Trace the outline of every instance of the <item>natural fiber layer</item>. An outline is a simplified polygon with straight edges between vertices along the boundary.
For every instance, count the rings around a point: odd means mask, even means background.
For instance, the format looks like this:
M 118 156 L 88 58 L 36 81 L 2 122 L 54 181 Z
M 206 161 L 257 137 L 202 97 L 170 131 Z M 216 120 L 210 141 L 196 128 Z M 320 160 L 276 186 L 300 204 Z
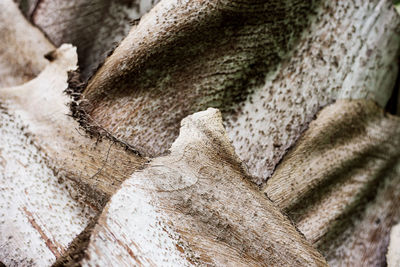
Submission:
M 294 147 L 285 157 L 267 183 L 264 191 L 273 202 L 285 213 L 289 216 L 306 238 L 322 251 L 332 266 L 380 266 L 385 263 L 385 258 L 391 226 L 400 221 L 400 210 L 398 206 L 400 199 L 400 118 L 388 114 L 371 101 L 346 101 L 342 100 L 323 109 Z
M 71 99 L 63 92 L 67 87 L 68 71 L 77 69 L 77 60 L 76 49 L 69 45 L 64 45 L 48 55 L 52 60 L 39 76 L 25 84 L 0 90 L 0 121 L 2 141 L 0 145 L 0 213 L 4 219 L 0 219 L 0 260 L 9 265 L 48 265 L 71 251 L 68 246 L 87 226 L 100 211 L 125 178 L 129 177 L 133 171 L 142 167 L 146 161 L 119 143 L 108 139 L 100 140 L 92 139 L 81 130 L 78 123 L 70 117 L 67 104 Z
M 239 156 L 247 164 L 255 182 L 260 185 L 270 176 L 276 165 L 306 127 L 318 110 L 337 99 L 346 98 L 360 98 L 373 99 L 383 107 L 391 94 L 397 71 L 396 59 L 398 50 L 400 18 L 394 10 L 390 0 L 313 1 L 213 1 L 207 0 L 191 1 L 163 0 L 152 9 L 130 33 L 92 78 L 85 89 L 79 105 L 86 115 L 86 125 L 94 132 L 106 131 L 120 140 L 129 144 L 144 155 L 153 156 L 165 153 L 177 135 L 181 119 L 194 112 L 214 106 L 222 110 L 228 133 Z
M 186 266 L 190 265 L 213 266 L 326 266 L 326 262 L 316 250 L 310 246 L 291 224 L 258 189 L 247 180 L 247 174 L 228 139 L 223 126 L 220 112 L 214 108 L 202 112 L 196 113 L 184 119 L 178 139 L 174 143 L 168 156 L 156 158 L 142 171 L 136 172 L 122 184 L 121 188 L 111 199 L 100 218 L 91 239 L 83 266 L 114 266 L 127 265 Z
M 133 24 L 155 4 L 158 0 L 67 0 L 18 0 L 21 8 L 30 20 L 42 30 L 57 47 L 64 43 L 71 43 L 77 47 L 79 62 L 79 66 L 81 70 L 83 79 L 87 80 L 96 69 L 113 50 L 117 45 L 128 33 Z

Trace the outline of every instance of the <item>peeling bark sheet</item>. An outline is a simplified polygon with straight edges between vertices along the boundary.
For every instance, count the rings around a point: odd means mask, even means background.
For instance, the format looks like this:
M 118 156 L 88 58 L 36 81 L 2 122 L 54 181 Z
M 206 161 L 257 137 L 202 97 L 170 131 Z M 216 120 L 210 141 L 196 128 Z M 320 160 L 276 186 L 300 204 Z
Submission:
M 33 23 L 46 33 L 49 38 L 57 45 L 65 43 L 70 43 L 78 48 L 79 65 L 83 75 L 86 79 L 90 77 L 100 64 L 102 64 L 109 53 L 128 33 L 132 26 L 132 21 L 138 20 L 159 0 L 67 0 L 41 0 L 37 3 L 32 3 L 35 7 L 33 11 L 29 14 L 32 19 Z
M 305 1 L 189 1 L 163 0 L 153 8 L 129 34 L 91 79 L 83 94 L 83 99 L 91 104 L 81 105 L 89 115 L 93 124 L 99 124 L 117 137 L 129 143 L 145 155 L 154 156 L 165 154 L 177 135 L 181 119 L 190 114 L 211 107 L 220 108 L 223 114 L 227 131 L 237 153 L 248 167 L 253 181 L 259 185 L 264 184 L 286 152 L 291 147 L 319 110 L 338 99 L 370 99 L 384 107 L 391 94 L 397 74 L 397 57 L 400 38 L 400 18 L 394 9 L 391 0 Z
M 393 8 L 392 0 L 379 0 L 367 1 L 363 0 L 335 1 L 328 0 L 323 2 L 318 10 L 311 27 L 303 33 L 303 37 L 289 59 L 283 60 L 275 73 L 271 73 L 262 87 L 254 90 L 255 92 L 241 105 L 240 114 L 227 117 L 227 132 L 232 141 L 237 153 L 248 166 L 252 174 L 256 176 L 254 181 L 258 184 L 263 184 L 272 173 L 278 163 L 321 108 L 339 99 L 367 99 L 375 101 L 383 108 L 391 95 L 397 76 L 397 65 L 398 45 L 400 41 L 400 17 Z
M 61 83 L 60 88 L 65 88 L 67 71 L 76 68 L 76 50 L 69 45 L 64 45 L 56 53 L 59 57 L 57 62 L 49 65 L 43 73 L 36 79 L 20 87 L 4 88 L 0 91 L 1 104 L 0 113 L 0 134 L 1 138 L 0 147 L 0 261 L 9 266 L 49 266 L 64 253 L 70 243 L 86 226 L 95 213 L 91 207 L 82 201 L 82 197 L 71 182 L 57 175 L 51 167 L 51 161 L 36 142 L 31 129 L 34 125 L 30 124 L 29 116 L 34 116 L 31 112 L 28 116 L 15 106 L 16 102 L 10 101 L 8 94 L 28 93 L 30 99 L 34 104 L 37 90 L 25 92 L 25 88 L 29 88 L 36 83 L 42 83 L 35 86 L 46 86 L 47 82 L 57 88 L 57 83 Z M 65 104 L 55 101 L 46 106 L 36 107 L 40 112 L 49 112 L 55 107 L 62 107 L 67 111 Z M 57 92 L 48 91 L 49 96 Z
M 0 110 L 0 134 L 1 138 L 0 147 L 0 260 L 7 266 L 49 266 L 65 251 L 72 239 L 84 229 L 90 219 L 95 213 L 89 206 L 77 200 L 78 194 L 72 184 L 67 181 L 62 182 L 46 164 L 46 157 L 34 144 L 31 137 L 24 129 L 25 125 L 19 118 L 11 115 L 6 110 Z
M 389 240 L 389 232 L 392 226 L 400 220 L 400 212 L 398 205 L 400 198 L 400 119 L 386 113 L 371 101 L 360 100 L 356 101 L 347 101 L 341 100 L 323 109 L 298 141 L 296 145 L 285 157 L 267 183 L 264 191 L 268 196 L 296 225 L 309 241 L 313 243 L 324 255 L 331 266 L 382 266 L 385 262 L 385 256 Z
M 204 265 L 227 266 L 326 266 L 324 259 L 303 238 L 284 216 L 252 185 L 246 179 L 246 174 L 230 143 L 222 126 L 221 114 L 214 108 L 199 112 L 184 119 L 179 137 L 172 146 L 170 155 L 154 159 L 144 170 L 134 173 L 131 178 L 124 182 L 121 189 L 113 196 L 102 214 L 91 238 L 86 257 L 83 262 L 83 266 L 121 266 L 142 265 L 173 266 Z
M 86 252 L 89 258 L 83 260 L 83 266 L 183 266 L 190 266 L 192 265 L 181 251 L 179 236 L 171 230 L 167 223 L 166 217 L 163 212 L 158 210 L 153 205 L 151 197 L 135 183 L 130 180 L 124 184 L 122 189 L 112 198 L 112 202 L 106 209 L 107 216 L 102 217 L 91 240 L 91 243 Z
M 0 131 L 2 139 L 0 146 L 1 163 L 0 176 L 0 187 L 2 195 L 0 202 L 1 226 L 0 261 L 13 265 L 30 265 L 48 266 L 65 253 L 70 242 L 80 233 L 103 206 L 122 181 L 146 161 L 130 152 L 120 145 L 110 140 L 93 140 L 79 130 L 79 123 L 69 116 L 68 103 L 72 100 L 63 92 L 67 87 L 68 71 L 77 70 L 77 58 L 76 49 L 70 45 L 64 45 L 51 53 L 52 60 L 38 77 L 20 86 L 0 89 Z

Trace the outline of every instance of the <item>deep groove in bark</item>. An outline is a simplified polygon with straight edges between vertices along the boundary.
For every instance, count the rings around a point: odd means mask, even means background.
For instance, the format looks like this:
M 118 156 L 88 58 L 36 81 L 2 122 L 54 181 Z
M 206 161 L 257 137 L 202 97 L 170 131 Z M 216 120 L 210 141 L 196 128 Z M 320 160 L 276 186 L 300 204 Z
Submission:
M 345 163 L 340 169 L 335 169 L 333 173 L 329 173 L 323 181 L 317 185 L 314 189 L 309 191 L 296 202 L 285 208 L 284 212 L 297 223 L 301 218 L 302 215 L 306 213 L 303 211 L 307 209 L 311 206 L 310 203 L 317 203 L 323 200 L 323 199 L 330 191 L 335 190 L 336 186 L 340 185 L 344 181 L 353 175 L 357 169 L 362 169 L 367 163 L 366 158 L 371 155 L 374 150 L 376 150 L 376 146 L 374 147 L 369 147 L 364 151 L 361 152 L 358 156 L 347 161 Z
M 363 218 L 368 203 L 372 203 L 375 198 L 376 198 L 378 190 L 384 186 L 389 179 L 388 173 L 389 175 L 397 163 L 400 157 L 392 157 L 387 163 L 384 167 L 380 169 L 379 174 L 371 183 L 366 186 L 365 190 L 359 193 L 359 198 L 355 202 L 348 206 L 344 212 L 335 221 L 330 227 L 328 234 L 323 236 L 315 242 L 315 245 L 321 253 L 325 256 L 329 250 L 329 246 L 338 241 L 338 236 L 343 233 L 346 228 L 351 228 L 353 223 L 358 219 Z M 384 261 L 386 253 L 382 253 L 382 258 Z M 392 221 L 393 225 L 397 221 Z M 395 218 L 391 219 L 396 220 Z
M 394 115 L 399 115 L 400 111 L 399 103 L 399 99 L 400 81 L 400 58 L 397 59 L 399 68 L 396 81 L 390 98 L 385 108 L 385 110 Z
M 99 142 L 102 138 L 106 138 L 115 143 L 121 145 L 122 147 L 138 156 L 142 156 L 142 154 L 134 147 L 121 139 L 117 138 L 108 131 L 93 121 L 89 119 L 90 117 L 80 104 L 80 99 L 83 91 L 87 84 L 81 77 L 79 70 L 77 71 L 72 71 L 68 72 L 68 87 L 65 91 L 71 98 L 69 105 L 71 112 L 71 116 L 78 122 L 80 126 L 90 138 L 96 138 Z
M 309 125 L 317 118 L 319 112 L 327 106 L 328 106 L 335 103 L 337 101 L 335 100 L 334 100 L 329 103 L 325 105 L 321 105 L 318 110 L 314 115 L 312 119 L 306 123 L 302 129 L 300 129 L 299 133 L 296 139 L 291 145 L 290 147 L 286 149 L 276 165 L 270 175 L 266 177 L 264 177 L 264 183 L 260 185 L 258 185 L 261 191 L 263 191 L 265 196 L 269 199 L 268 195 L 267 194 L 264 190 L 265 189 L 267 185 L 268 179 L 272 177 L 275 172 L 288 154 L 294 149 L 295 149 L 296 145 L 300 139 L 304 136 L 305 132 L 309 129 Z
M 153 112 L 154 116 L 146 119 L 147 124 L 155 124 L 150 127 L 144 124 L 144 130 L 133 135 L 138 137 L 124 136 L 123 130 L 116 132 L 126 138 L 128 143 L 147 156 L 165 155 L 170 144 L 178 134 L 180 120 L 187 115 L 211 107 L 218 107 L 223 114 L 232 115 L 240 110 L 239 104 L 244 102 L 257 86 L 261 86 L 265 81 L 265 76 L 274 70 L 282 58 L 281 53 L 287 58 L 303 32 L 309 26 L 313 12 L 309 13 L 299 20 L 294 18 L 294 7 L 288 6 L 278 7 L 271 2 L 271 8 L 277 10 L 276 14 L 266 8 L 267 4 L 250 3 L 230 3 L 222 2 L 218 5 L 210 2 L 210 11 L 200 13 L 197 20 L 191 19 L 196 11 L 192 10 L 186 14 L 174 25 L 168 25 L 168 34 L 162 33 L 166 26 L 160 23 L 160 36 L 158 41 L 150 40 L 149 44 L 133 49 L 129 55 L 128 70 L 117 72 L 108 80 L 100 83 L 99 89 L 96 84 L 101 78 L 102 69 L 108 69 L 104 64 L 89 81 L 79 108 L 86 116 L 85 123 L 86 127 L 92 128 L 91 132 L 97 132 L 96 122 L 116 135 L 104 121 L 110 118 L 99 119 L 94 111 L 108 101 L 112 102 L 124 97 L 132 101 L 143 98 L 145 102 L 149 100 L 141 95 L 147 92 L 152 96 L 158 92 L 167 102 L 171 95 L 171 87 L 175 91 L 174 95 L 186 95 L 183 99 L 174 101 L 185 107 L 181 112 L 171 111 L 175 116 L 167 119 L 158 126 L 157 113 L 164 114 L 168 112 L 163 105 Z M 313 1 L 309 3 L 296 3 L 297 15 L 315 9 L 322 1 Z M 145 133 L 149 128 L 163 144 L 150 148 L 142 143 L 150 133 Z M 276 23 L 254 11 L 257 7 L 279 19 Z M 132 115 L 128 112 L 118 119 L 117 125 L 125 126 Z M 139 113 L 136 122 L 129 123 L 134 129 L 144 118 Z M 288 29 L 288 33 L 282 35 L 277 29 L 278 24 Z M 245 40 L 258 37 L 259 41 L 251 46 Z M 122 53 L 118 52 L 107 59 L 106 65 Z M 145 103 L 140 113 L 146 113 L 151 103 Z M 250 11 L 238 10 L 240 4 L 244 5 Z M 226 47 L 237 52 L 238 56 L 232 55 Z M 282 23 L 283 18 L 294 23 Z M 230 60 L 224 63 L 224 54 Z M 213 89 L 216 96 L 210 100 Z M 131 103 L 131 109 L 140 108 Z M 170 82 L 165 81 L 167 76 L 172 78 Z M 161 127 L 167 128 L 168 131 L 158 129 Z M 186 85 L 191 83 L 192 91 Z M 183 5 L 176 9 L 181 12 Z M 236 47 L 234 40 L 239 40 Z M 169 136 L 162 136 L 167 131 Z M 129 36 L 135 35 L 133 30 Z M 246 58 L 238 62 L 238 58 Z M 188 103 L 180 103 L 185 99 Z M 234 68 L 228 66 L 235 64 Z M 219 64 L 219 69 L 214 67 Z
M 97 223 L 102 211 L 100 211 L 97 216 L 93 218 L 89 224 L 86 227 L 71 243 L 64 254 L 59 258 L 56 261 L 52 266 L 55 267 L 63 267 L 61 266 L 70 267 L 76 267 L 81 266 L 80 261 L 86 256 L 85 251 L 89 244 L 90 238 L 93 230 Z M 105 203 L 102 207 L 104 208 Z

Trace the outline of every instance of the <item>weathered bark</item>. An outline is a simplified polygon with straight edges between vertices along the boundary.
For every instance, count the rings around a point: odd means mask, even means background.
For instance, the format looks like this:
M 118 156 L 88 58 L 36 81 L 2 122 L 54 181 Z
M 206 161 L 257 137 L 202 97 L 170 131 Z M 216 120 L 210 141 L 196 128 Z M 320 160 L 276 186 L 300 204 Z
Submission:
M 341 264 L 355 266 L 361 263 L 366 266 L 378 266 L 385 260 L 390 228 L 400 220 L 400 211 L 397 206 L 400 199 L 400 119 L 386 113 L 370 101 L 346 101 L 342 100 L 322 110 L 292 150 L 286 156 L 266 185 L 264 191 L 273 202 L 291 219 L 310 242 L 314 243 L 334 266 Z
M 79 133 L 79 124 L 68 116 L 67 102 L 71 100 L 63 92 L 67 85 L 67 71 L 76 69 L 76 59 L 75 49 L 69 46 L 63 46 L 52 54 L 53 60 L 37 78 L 22 86 L 2 89 L 0 98 L 2 105 L 1 115 L 2 119 L 2 169 L 1 173 L 3 200 L 1 208 L 3 214 L 11 213 L 2 224 L 2 240 L 7 246 L 2 249 L 2 257 L 8 254 L 10 259 L 15 260 L 15 264 L 22 264 L 31 259 L 33 263 L 40 265 L 51 262 L 65 251 L 72 240 L 102 207 L 121 182 L 144 163 L 144 160 L 113 141 L 106 141 L 96 144 L 96 140 L 91 139 Z M 45 257 L 44 253 L 36 251 L 34 243 L 29 251 L 19 251 L 27 244 L 34 242 L 27 233 L 39 238 L 38 243 L 47 242 L 42 250 L 50 250 L 49 257 Z M 24 235 L 10 239 L 14 232 Z M 79 215 L 80 209 L 88 212 Z M 5 229 L 17 229 L 11 232 Z M 12 263 L 5 260 L 6 265 Z M 13 220 L 19 223 L 14 225 Z M 46 229 L 51 233 L 46 233 Z
M 347 98 L 365 98 L 375 100 L 383 107 L 389 98 L 397 75 L 397 58 L 400 20 L 389 1 L 314 1 L 290 1 L 285 5 L 277 1 L 260 2 L 256 1 L 191 1 L 187 2 L 170 0 L 161 2 L 144 17 L 92 78 L 84 91 L 81 106 L 88 115 L 88 120 L 92 127 L 100 125 L 116 136 L 130 143 L 145 155 L 153 156 L 165 153 L 177 135 L 181 119 L 194 112 L 202 110 L 210 106 L 222 109 L 228 133 L 238 154 L 248 166 L 255 182 L 260 185 L 268 178 L 288 148 L 292 145 L 318 110 L 336 99 Z
M 137 13 L 123 1 L 24 1 L 26 14 L 56 43 L 71 41 L 77 45 L 83 75 L 78 77 L 77 55 L 72 45 L 63 45 L 52 53 L 47 53 L 53 47 L 40 32 L 26 22 L 10 0 L 3 0 L 5 13 L 0 12 L 0 29 L 8 34 L 0 36 L 0 63 L 6 71 L 0 72 L 0 87 L 21 84 L 43 70 L 36 78 L 22 85 L 0 89 L 1 144 L 0 149 L 0 261 L 8 265 L 123 265 L 247 265 L 326 266 L 326 259 L 332 266 L 349 265 L 381 265 L 385 263 L 390 230 L 400 219 L 396 205 L 400 199 L 398 164 L 400 120 L 383 112 L 396 80 L 400 20 L 389 0 L 351 1 L 185 1 L 163 0 L 146 14 L 87 83 L 82 83 L 91 73 L 90 69 L 104 58 L 102 53 L 125 34 L 128 20 L 141 16 L 146 8 Z M 396 261 L 392 244 L 387 254 L 389 265 Z M 13 54 L 22 55 L 7 64 Z M 30 63 L 24 75 L 20 70 Z M 103 15 L 103 23 L 94 24 Z M 40 58 L 45 52 L 49 61 Z M 79 11 L 72 7 L 78 3 Z
M 88 258 L 83 265 L 111 265 L 116 262 L 132 265 L 170 265 L 179 266 L 196 264 L 219 266 L 277 266 L 281 265 L 296 266 L 326 266 L 325 261 L 320 254 L 309 245 L 283 215 L 274 206 L 271 202 L 261 195 L 257 187 L 248 182 L 248 176 L 230 143 L 223 127 L 220 112 L 214 109 L 209 109 L 183 119 L 179 137 L 173 144 L 170 155 L 153 159 L 144 171 L 137 172 L 124 182 L 122 187 L 113 197 L 101 217 L 88 249 Z M 132 244 L 127 249 L 125 244 Z
M 77 46 L 79 63 L 82 75 L 86 79 L 93 73 L 115 47 L 127 34 L 132 25 L 155 4 L 158 0 L 115 0 L 111 1 L 107 0 L 77 0 L 73 1 L 55 0 L 18 0 L 19 3 L 26 16 L 34 23 L 41 28 L 53 43 L 58 46 L 64 43 L 70 43 Z
M 112 193 L 113 184 L 107 184 L 107 178 L 113 177 L 113 182 L 118 185 L 118 177 L 130 174 L 135 162 L 144 162 L 132 152 L 120 150 L 121 144 L 105 140 L 96 146 L 97 152 L 108 148 L 107 154 L 90 154 L 90 147 L 95 141 L 77 133 L 77 123 L 72 118 L 65 116 L 67 97 L 62 94 L 66 85 L 67 71 L 76 68 L 76 58 L 73 47 L 63 46 L 52 54 L 53 61 L 37 78 L 23 86 L 3 89 L 1 96 L 5 106 L 4 116 L 20 119 L 25 125 L 21 128 L 7 126 L 5 130 L 16 128 L 14 132 L 3 132 L 3 138 L 25 136 L 27 131 L 31 136 L 26 142 L 18 141 L 22 146 L 21 151 L 31 151 L 26 157 L 30 162 L 25 167 L 25 176 L 16 172 L 17 177 L 36 179 L 31 181 L 37 187 L 44 182 L 44 187 L 50 187 L 48 194 L 45 188 L 41 196 L 21 187 L 17 195 L 26 195 L 27 200 L 34 199 L 31 205 L 35 212 L 31 212 L 24 206 L 23 202 L 19 205 L 8 201 L 1 206 L 2 210 L 12 212 L 21 216 L 20 222 L 27 218 L 29 223 L 20 226 L 18 232 L 28 231 L 33 235 L 38 231 L 46 245 L 41 252 L 33 250 L 23 253 L 16 248 L 33 240 L 29 235 L 11 241 L 6 235 L 3 242 L 10 244 L 4 251 L 7 264 L 25 264 L 30 257 L 33 264 L 47 264 L 65 253 L 66 247 L 56 236 L 61 234 L 68 244 L 77 233 L 71 230 L 73 222 L 62 227 L 63 218 L 76 217 L 83 220 L 79 225 L 78 231 L 83 229 L 95 215 L 102 203 L 101 194 Z M 253 262 L 253 265 L 279 263 L 309 265 L 322 265 L 324 260 L 300 235 L 269 201 L 261 195 L 257 188 L 245 180 L 247 176 L 223 132 L 221 119 L 216 115 L 214 128 L 208 129 L 205 121 L 201 121 L 198 132 L 194 129 L 185 130 L 198 135 L 208 134 L 204 140 L 188 139 L 170 155 L 164 164 L 173 169 L 174 162 L 184 165 L 175 167 L 182 169 L 183 174 L 175 173 L 160 174 L 161 181 L 154 173 L 147 178 L 143 173 L 144 180 L 141 189 L 156 190 L 161 205 L 154 208 L 169 211 L 175 210 L 166 222 L 175 224 L 176 237 L 180 233 L 180 238 L 194 247 L 188 253 L 192 252 L 191 261 L 212 263 L 235 262 L 243 264 Z M 12 175 L 14 166 L 10 166 L 10 175 L 7 168 L 2 173 L 6 186 L 4 199 L 10 199 L 19 181 L 6 182 L 6 178 Z M 90 209 L 90 214 L 82 214 L 76 215 L 64 212 L 61 207 L 81 202 L 82 208 Z M 147 198 L 145 193 L 141 198 L 134 191 L 128 199 L 137 199 L 139 206 L 134 203 L 116 201 L 116 205 L 127 206 L 129 211 L 133 204 L 134 210 L 144 208 L 141 204 Z M 195 179 L 200 179 L 199 183 L 184 190 L 185 184 L 196 181 L 181 179 L 188 173 L 193 173 Z M 240 209 L 234 206 L 227 210 L 234 195 L 239 202 L 248 203 Z M 144 172 L 151 173 L 160 171 L 155 160 Z M 54 192 L 69 199 L 65 200 L 55 200 L 46 205 L 44 199 L 54 199 Z M 68 180 L 73 180 L 83 188 L 84 196 L 79 196 L 76 188 Z M 211 179 L 217 175 L 225 175 L 217 191 L 217 183 Z M 121 222 L 113 226 L 118 228 L 112 233 L 118 236 L 120 230 L 136 228 L 122 227 Z M 192 223 L 200 223 L 196 230 L 192 228 L 186 236 L 183 231 Z M 55 174 L 37 173 L 35 166 L 41 162 L 40 171 L 53 170 Z M 164 186 L 172 195 L 160 194 L 158 186 Z M 132 216 L 133 221 L 145 223 L 147 218 Z M 177 203 L 172 202 L 167 206 L 168 197 L 177 198 Z M 63 193 L 63 183 L 68 183 L 69 192 Z M 111 258 L 114 250 L 106 251 L 103 255 Z M 15 155 L 17 162 L 24 159 L 23 155 Z M 85 177 L 93 173 L 99 177 L 91 177 L 95 182 Z M 210 201 L 204 200 L 204 192 L 208 192 Z M 219 163 L 225 165 L 221 174 L 218 168 Z M 34 257 L 38 254 L 43 255 L 43 262 Z M 185 166 L 185 157 L 192 161 L 190 165 Z M 193 152 L 201 158 L 193 162 Z M 47 211 L 50 206 L 52 211 L 46 213 L 36 209 L 41 208 Z M 146 244 L 140 242 L 139 251 L 145 248 Z M 210 157 L 208 166 L 204 166 L 206 157 Z M 141 179 L 130 177 L 135 183 L 139 183 Z M 171 181 L 165 180 L 164 175 L 171 175 Z M 48 180 L 41 181 L 40 176 L 48 176 Z M 124 163 L 129 156 L 132 158 L 129 164 Z M 94 195 L 90 192 L 91 187 L 97 190 Z M 43 229 L 51 228 L 49 236 Z M 8 154 L 7 160 L 12 161 L 12 154 Z M 217 252 L 214 257 L 209 257 L 212 251 Z M 124 261 L 114 259 L 110 264 Z M 113 213 L 112 217 L 117 221 L 118 215 Z M 218 145 L 217 154 L 211 154 Z M 118 174 L 118 168 L 122 168 L 123 174 Z M 5 161 L 4 166 L 9 166 L 11 162 Z M 185 151 L 185 155 L 180 155 L 181 149 Z M 228 195 L 220 193 L 227 189 Z M 171 261 L 172 254 L 165 257 Z M 3 230 L 10 224 L 6 221 Z M 154 182 L 155 189 L 150 182 L 153 178 Z M 50 219 L 57 214 L 56 221 Z M 61 229 L 53 227 L 60 224 Z M 180 248 L 174 247 L 178 254 Z M 93 167 L 88 166 L 89 159 Z M 214 223 L 209 225 L 207 219 Z M 9 119 L 13 124 L 18 122 Z M 185 138 L 176 142 L 184 142 Z M 88 255 L 92 251 L 89 246 Z M 92 238 L 96 240 L 97 233 Z M 7 254 L 13 251 L 17 254 Z M 85 203 L 89 200 L 94 203 Z M 96 195 L 94 199 L 89 198 Z

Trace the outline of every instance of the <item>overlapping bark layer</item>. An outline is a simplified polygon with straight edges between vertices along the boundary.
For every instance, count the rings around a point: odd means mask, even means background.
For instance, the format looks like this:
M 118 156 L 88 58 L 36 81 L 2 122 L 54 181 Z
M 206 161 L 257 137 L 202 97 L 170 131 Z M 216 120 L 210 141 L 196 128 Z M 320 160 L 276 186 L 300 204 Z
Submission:
M 155 4 L 157 0 L 78 0 L 71 1 L 57 0 L 18 0 L 20 6 L 28 18 L 43 31 L 57 47 L 64 43 L 70 43 L 78 48 L 79 65 L 84 81 L 91 76 L 91 75 L 117 45 L 128 33 L 133 24 Z
M 185 1 L 164 0 L 154 7 L 130 33 L 89 82 L 83 93 L 81 106 L 87 114 L 88 128 L 95 132 L 98 125 L 135 147 L 145 155 L 155 156 L 165 152 L 176 137 L 181 119 L 190 114 L 211 106 L 222 110 L 228 133 L 240 158 L 248 165 L 255 182 L 260 185 L 270 176 L 276 165 L 312 119 L 318 110 L 337 99 L 346 98 L 363 98 L 375 100 L 383 107 L 389 98 L 396 78 L 400 18 L 393 8 L 391 1 L 290 1 L 286 3 L 279 1 L 260 2 L 256 1 Z
M 13 266 L 27 265 L 48 266 L 67 251 L 71 242 L 91 221 L 102 209 L 106 202 L 126 177 L 145 164 L 146 160 L 129 151 L 120 144 L 110 140 L 97 140 L 85 135 L 79 128 L 79 124 L 72 117 L 68 116 L 69 110 L 67 104 L 72 100 L 63 92 L 67 87 L 68 71 L 76 69 L 77 58 L 75 48 L 69 45 L 64 45 L 51 54 L 52 61 L 38 77 L 20 86 L 1 89 L 0 93 L 1 111 L 0 109 L 2 143 L 0 147 L 0 185 L 1 196 L 0 205 L 0 241 L 1 247 L 0 258 L 5 264 Z
M 322 110 L 289 154 L 284 159 L 266 185 L 264 191 L 268 196 L 297 226 L 307 239 L 320 249 L 333 266 L 345 265 L 354 266 L 379 266 L 384 264 L 391 226 L 400 221 L 400 211 L 397 206 L 400 200 L 400 119 L 386 113 L 371 101 L 348 101 L 342 100 Z
M 128 265 L 183 266 L 194 265 L 231 266 L 326 266 L 326 262 L 316 250 L 310 246 L 285 217 L 247 179 L 248 175 L 236 154 L 224 130 L 220 112 L 214 109 L 209 109 L 183 119 L 179 137 L 173 144 L 170 155 L 154 159 L 143 171 L 135 172 L 112 198 L 101 217 L 89 244 L 87 258 L 83 262 L 83 266 L 104 265 Z
M 44 69 L 37 78 L 22 85 L 0 90 L 0 117 L 1 121 L 0 168 L 1 191 L 0 208 L 0 260 L 6 264 L 48 265 L 58 259 L 57 264 L 149 264 L 282 265 L 294 266 L 326 265 L 325 260 L 309 242 L 322 252 L 331 265 L 384 265 L 390 228 L 400 220 L 397 205 L 399 198 L 399 119 L 389 115 L 371 101 L 340 101 L 323 109 L 293 149 L 284 159 L 264 189 L 271 201 L 263 195 L 251 181 L 261 185 L 320 108 L 340 97 L 371 99 L 383 107 L 390 96 L 396 70 L 399 19 L 389 1 L 250 1 L 183 1 L 163 0 L 134 28 L 85 88 L 72 80 L 67 84 L 68 71 L 77 70 L 77 58 L 73 47 L 65 45 L 46 56 L 49 62 L 40 57 L 53 46 L 17 12 L 11 1 L 0 2 L 12 16 L 0 12 L 0 20 L 12 22 L 0 25 L 0 31 L 7 33 L 0 38 L 19 45 L 0 46 L 0 64 L 6 71 L 0 74 L 2 84 L 18 84 L 26 81 Z M 125 6 L 123 2 L 51 1 L 24 1 L 36 8 L 26 10 L 50 37 L 61 41 L 70 39 L 85 43 L 93 32 L 98 37 L 78 47 L 85 60 L 82 66 L 88 67 L 101 59 L 100 55 L 115 38 L 121 38 L 131 14 L 135 14 L 136 7 L 128 7 L 127 19 L 109 18 L 125 9 L 110 9 L 104 25 L 118 25 L 117 30 L 98 43 L 110 31 L 92 23 L 109 7 Z M 166 153 L 178 134 L 180 120 L 185 116 L 210 106 L 221 108 L 227 130 L 225 134 L 219 112 L 213 109 L 197 113 L 183 120 L 180 137 L 174 142 L 169 155 L 148 160 L 138 155 L 132 147 L 136 147 L 146 156 Z M 71 99 L 63 93 L 67 86 L 75 101 L 72 105 L 92 138 L 68 114 Z M 52 11 L 65 9 L 67 17 L 47 16 Z M 84 13 L 74 13 L 71 5 L 79 2 Z M 74 17 L 77 25 L 89 26 L 82 31 L 76 30 Z M 285 216 L 287 214 L 303 235 L 298 232 Z M 73 88 L 85 89 L 82 96 Z M 116 191 L 106 209 L 101 210 Z M 20 71 L 27 63 L 26 74 Z

